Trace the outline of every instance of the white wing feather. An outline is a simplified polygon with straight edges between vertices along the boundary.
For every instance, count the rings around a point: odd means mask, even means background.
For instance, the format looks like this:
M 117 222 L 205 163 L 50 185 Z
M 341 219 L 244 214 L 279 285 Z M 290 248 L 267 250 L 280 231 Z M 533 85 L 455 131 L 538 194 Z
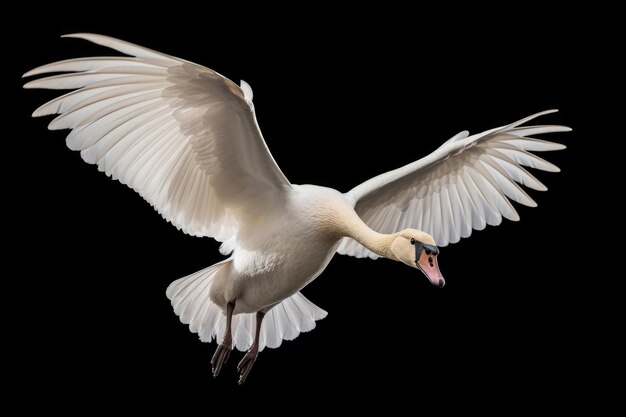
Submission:
M 219 74 L 205 67 L 106 36 L 87 34 L 67 35 L 83 39 L 114 49 L 132 57 L 98 57 L 74 59 L 48 64 L 28 72 L 24 77 L 54 72 L 70 72 L 31 81 L 24 88 L 78 89 L 44 104 L 32 114 L 36 117 L 51 114 L 61 114 L 48 125 L 50 129 L 73 129 L 66 140 L 69 148 L 80 151 L 85 162 L 96 164 L 100 170 L 134 189 L 177 227 L 194 236 L 210 236 L 222 241 L 233 237 L 242 224 L 259 220 L 264 213 L 269 213 L 290 185 L 272 158 L 259 130 L 252 105 L 252 90 L 248 84 L 242 83 L 243 89 Z
M 347 197 L 354 203 L 356 211 L 366 224 L 380 233 L 392 233 L 407 228 L 415 228 L 431 234 L 439 246 L 455 243 L 471 234 L 472 229 L 481 230 L 487 225 L 499 225 L 503 217 L 516 221 L 520 218 L 508 199 L 533 208 L 536 204 L 517 183 L 522 184 L 533 189 L 543 191 L 547 188 L 528 172 L 522 166 L 553 172 L 560 171 L 556 166 L 529 152 L 563 150 L 565 145 L 539 140 L 528 136 L 536 134 L 571 131 L 569 127 L 552 125 L 542 126 L 520 126 L 536 117 L 557 111 L 550 110 L 527 117 L 512 124 L 470 136 L 464 131 L 450 139 L 428 156 L 398 169 L 377 176 L 359 185 L 347 193 Z M 342 254 L 375 259 L 379 257 L 350 238 L 344 238 L 336 252 Z

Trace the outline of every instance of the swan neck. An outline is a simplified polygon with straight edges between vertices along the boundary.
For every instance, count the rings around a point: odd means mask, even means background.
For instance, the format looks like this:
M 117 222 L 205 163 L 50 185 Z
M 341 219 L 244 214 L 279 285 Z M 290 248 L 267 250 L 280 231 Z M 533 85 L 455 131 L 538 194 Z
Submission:
M 346 235 L 355 240 L 372 252 L 379 256 L 394 259 L 390 249 L 392 240 L 394 236 L 376 232 L 366 225 L 359 217 L 350 223 Z

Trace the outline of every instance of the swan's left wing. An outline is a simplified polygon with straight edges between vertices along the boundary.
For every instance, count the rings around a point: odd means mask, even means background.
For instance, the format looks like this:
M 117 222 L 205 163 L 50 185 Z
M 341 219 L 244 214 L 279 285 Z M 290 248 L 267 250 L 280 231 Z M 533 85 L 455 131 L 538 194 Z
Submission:
M 469 136 L 467 131 L 462 132 L 449 140 L 428 156 L 398 169 L 382 174 L 363 183 L 348 192 L 347 196 L 355 205 L 355 210 L 368 226 L 381 233 L 392 233 L 407 228 L 415 228 L 431 234 L 439 247 L 458 242 L 461 237 L 468 237 L 473 229 L 482 230 L 487 225 L 499 225 L 504 217 L 511 220 L 518 220 L 519 216 L 509 199 L 531 207 L 537 205 L 517 183 L 545 192 L 546 187 L 522 166 L 558 173 L 559 168 L 529 152 L 561 150 L 564 145 L 531 138 L 537 134 L 571 131 L 569 127 L 552 125 L 536 126 L 520 126 L 536 117 L 557 111 L 550 110 L 527 117 L 512 124 Z M 338 248 L 338 253 L 359 257 L 378 257 L 357 242 L 345 237 Z
M 45 65 L 28 72 L 25 76 L 62 72 L 66 73 L 37 79 L 26 84 L 25 88 L 70 89 L 74 90 L 45 104 L 34 112 L 34 116 L 61 114 L 49 124 L 50 129 L 73 129 L 67 138 L 68 148 L 79 151 L 86 162 L 97 165 L 98 169 L 134 189 L 169 221 L 190 235 L 213 237 L 219 241 L 229 241 L 243 226 L 258 224 L 267 213 L 273 213 L 291 185 L 276 164 L 264 141 L 256 121 L 250 87 L 242 82 L 241 87 L 209 68 L 116 39 L 96 34 L 77 34 L 69 36 L 87 40 L 131 56 L 111 56 L 74 59 Z

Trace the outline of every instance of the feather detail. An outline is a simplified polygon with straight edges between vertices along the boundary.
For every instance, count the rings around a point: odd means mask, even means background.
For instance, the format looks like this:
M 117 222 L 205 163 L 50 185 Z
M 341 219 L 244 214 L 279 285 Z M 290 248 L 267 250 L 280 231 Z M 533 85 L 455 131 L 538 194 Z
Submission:
M 252 89 L 243 81 L 241 88 L 215 71 L 190 62 L 106 36 L 81 33 L 66 36 L 87 40 L 131 56 L 90 57 L 66 60 L 41 66 L 26 73 L 24 77 L 63 72 L 26 82 L 24 88 L 77 89 L 45 103 L 32 114 L 36 117 L 52 114 L 60 114 L 49 125 L 49 129 L 72 129 L 65 142 L 69 148 L 80 152 L 83 159 L 136 191 L 178 228 L 193 236 L 208 236 L 223 241 L 235 236 L 240 227 L 275 209 L 291 185 L 275 163 L 260 133 L 252 107 Z
M 533 119 L 557 110 L 547 110 L 527 117 L 505 126 L 488 130 L 482 133 L 470 136 L 464 131 L 451 138 L 431 154 L 415 162 L 373 178 L 349 191 L 346 195 L 348 201 L 354 202 L 354 210 L 371 229 L 386 233 L 397 232 L 405 228 L 414 228 L 430 234 L 440 246 L 456 242 L 462 237 L 469 237 L 472 229 L 481 230 L 487 225 L 499 225 L 504 217 L 514 221 L 519 220 L 519 216 L 509 199 L 533 208 L 536 204 L 517 183 L 542 192 L 547 188 L 523 167 L 558 173 L 558 167 L 532 153 L 565 149 L 564 145 L 534 138 L 528 136 L 549 133 L 571 131 L 569 127 L 553 125 L 521 126 Z M 361 257 L 372 256 L 371 252 L 352 239 L 344 238 L 338 248 L 338 253 Z M 399 207 L 403 210 L 392 209 Z
M 225 334 L 226 318 L 221 309 L 209 299 L 211 285 L 218 276 L 227 271 L 232 258 L 223 261 L 188 276 L 172 282 L 165 293 L 170 300 L 175 312 L 179 317 L 182 323 L 189 324 L 190 331 L 197 333 L 203 342 L 210 342 L 214 339 L 221 340 Z M 315 328 L 315 322 L 326 317 L 327 313 L 312 303 L 299 291 L 276 305 L 266 313 L 261 329 L 259 349 L 279 347 L 283 340 L 294 340 L 301 332 L 307 332 Z M 241 313 L 233 316 L 232 331 L 234 347 L 241 351 L 245 351 L 249 349 L 253 341 L 255 326 L 255 313 Z

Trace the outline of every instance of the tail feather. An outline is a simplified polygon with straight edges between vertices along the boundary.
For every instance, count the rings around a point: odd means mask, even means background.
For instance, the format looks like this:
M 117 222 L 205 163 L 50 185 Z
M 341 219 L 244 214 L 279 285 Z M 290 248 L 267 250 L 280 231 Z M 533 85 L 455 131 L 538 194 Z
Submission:
M 210 300 L 209 295 L 212 282 L 229 260 L 225 260 L 188 276 L 175 281 L 167 288 L 166 295 L 170 299 L 175 312 L 183 323 L 188 324 L 191 332 L 198 333 L 202 342 L 210 342 L 214 339 L 221 341 L 225 332 L 226 318 L 221 308 Z M 315 321 L 326 317 L 327 312 L 316 306 L 299 292 L 297 292 L 272 308 L 266 313 L 261 329 L 259 341 L 261 351 L 264 347 L 275 348 L 280 346 L 283 340 L 293 340 L 302 332 L 310 331 L 316 326 Z M 255 313 L 234 315 L 232 320 L 233 336 L 233 344 L 238 350 L 245 351 L 249 349 L 253 342 L 255 327 Z

